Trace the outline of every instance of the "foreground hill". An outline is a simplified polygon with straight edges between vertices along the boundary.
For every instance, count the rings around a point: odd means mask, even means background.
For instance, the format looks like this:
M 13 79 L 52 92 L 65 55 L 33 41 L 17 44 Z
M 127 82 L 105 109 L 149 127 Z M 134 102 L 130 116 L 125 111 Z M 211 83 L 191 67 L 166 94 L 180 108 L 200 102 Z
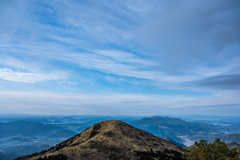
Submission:
M 183 155 L 184 149 L 169 142 L 165 140 L 155 136 L 149 133 L 136 128 L 123 122 L 115 120 L 109 121 L 103 121 L 87 129 L 81 133 L 47 150 L 28 156 L 18 158 L 18 160 L 24 160 L 28 159 L 32 160 L 37 159 L 67 159 L 71 160 L 84 159 L 94 159 L 98 160 L 111 159 L 133 159 L 137 157 L 155 157 L 155 159 L 180 159 L 185 159 Z

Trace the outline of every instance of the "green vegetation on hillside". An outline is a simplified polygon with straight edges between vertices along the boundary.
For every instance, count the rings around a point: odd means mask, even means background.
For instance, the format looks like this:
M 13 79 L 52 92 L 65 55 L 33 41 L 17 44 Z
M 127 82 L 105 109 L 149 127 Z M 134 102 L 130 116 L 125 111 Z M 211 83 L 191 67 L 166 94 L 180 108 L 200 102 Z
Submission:
M 186 151 L 185 154 L 187 158 L 187 160 L 239 160 L 239 153 L 238 153 L 236 148 L 232 149 L 229 149 L 226 144 L 225 142 L 220 141 L 220 139 L 218 137 L 213 143 L 209 143 L 209 145 L 206 140 L 200 140 L 200 142 L 195 142 L 195 145 L 191 146 L 193 147 L 190 147 L 189 151 Z

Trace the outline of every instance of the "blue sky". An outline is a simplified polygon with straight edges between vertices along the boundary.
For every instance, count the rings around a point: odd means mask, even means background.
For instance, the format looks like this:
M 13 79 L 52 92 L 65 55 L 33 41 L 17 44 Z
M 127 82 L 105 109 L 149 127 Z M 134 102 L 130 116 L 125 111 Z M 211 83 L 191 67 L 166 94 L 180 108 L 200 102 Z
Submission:
M 0 114 L 65 114 L 74 115 L 81 114 L 104 115 L 166 115 L 189 114 L 216 115 L 240 115 L 240 0 L 221 1 L 217 0 L 208 1 L 204 0 L 176 0 L 166 1 L 150 0 L 146 1 L 136 0 L 127 1 L 99 0 L 80 1 L 76 0 L 61 1 L 55 0 L 0 0 Z

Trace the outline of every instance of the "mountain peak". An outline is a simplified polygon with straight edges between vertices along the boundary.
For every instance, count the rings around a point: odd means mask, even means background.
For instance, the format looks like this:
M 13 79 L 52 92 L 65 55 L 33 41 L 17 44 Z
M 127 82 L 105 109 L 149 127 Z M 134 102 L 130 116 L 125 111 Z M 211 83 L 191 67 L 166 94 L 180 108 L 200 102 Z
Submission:
M 39 154 L 32 157 L 24 158 L 25 159 L 31 158 L 32 159 L 37 159 L 40 157 L 62 154 L 72 159 L 91 159 L 95 157 L 99 157 L 96 159 L 109 159 L 109 156 L 113 155 L 121 159 L 132 159 L 138 155 L 135 154 L 142 153 L 146 153 L 151 151 L 151 154 L 156 154 L 155 156 L 159 155 L 168 157 L 172 157 L 176 153 L 180 159 L 183 158 L 184 149 L 173 144 L 167 141 L 142 130 L 136 128 L 124 122 L 117 120 L 110 120 L 106 121 L 103 121 L 99 123 L 92 126 L 81 133 L 51 148 L 47 151 L 43 151 Z

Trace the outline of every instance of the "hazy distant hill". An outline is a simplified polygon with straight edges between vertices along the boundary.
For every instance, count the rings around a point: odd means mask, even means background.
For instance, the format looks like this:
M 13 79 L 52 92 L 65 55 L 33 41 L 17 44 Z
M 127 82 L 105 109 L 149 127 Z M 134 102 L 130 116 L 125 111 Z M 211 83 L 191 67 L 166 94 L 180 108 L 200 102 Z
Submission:
M 20 156 L 26 155 L 41 151 L 41 150 L 45 149 L 49 149 L 50 147 L 49 145 L 33 146 L 26 145 L 22 145 L 20 146 L 16 146 L 10 147 L 5 149 L 4 152 L 0 152 L 0 160 L 12 160 Z
M 229 143 L 234 142 L 240 144 L 240 134 L 228 134 L 230 135 L 226 135 L 219 137 L 221 140 L 222 141 L 226 142 L 224 143 Z
M 13 154 L 9 154 L 1 152 L 0 151 L 0 156 L 1 160 L 11 160 L 18 157 L 20 155 Z
M 183 152 L 186 150 L 165 140 L 155 136 L 149 133 L 136 128 L 126 123 L 120 121 L 114 120 L 110 121 L 104 121 L 97 124 L 87 129 L 83 132 L 51 148 L 47 151 L 43 151 L 39 154 L 35 154 L 31 157 L 32 156 L 27 156 L 22 158 L 18 158 L 18 160 L 31 159 L 37 159 L 41 156 L 42 158 L 47 157 L 46 159 L 50 159 L 49 156 L 56 159 L 60 157 L 64 160 L 66 155 L 70 160 L 85 159 L 101 160 L 102 159 L 115 159 L 119 158 L 124 159 L 133 159 L 138 156 L 141 157 L 154 157 L 157 159 L 163 158 L 170 159 L 184 159 Z
M 63 130 L 59 131 L 55 133 L 48 136 L 50 138 L 68 138 L 74 136 L 76 133 L 74 131 L 68 130 Z
M 238 123 L 234 124 L 233 124 L 229 126 L 226 126 L 227 129 L 228 127 L 228 132 L 233 133 L 231 134 L 235 133 L 233 134 L 237 133 L 240 133 L 240 124 Z
M 240 145 L 238 143 L 232 142 L 233 143 L 229 143 L 227 144 L 228 148 L 233 149 L 231 148 L 235 148 L 240 149 Z
M 27 155 L 33 153 L 38 152 L 45 149 L 48 149 L 52 146 L 48 145 L 34 146 L 25 145 L 21 145 L 23 146 L 18 146 L 10 147 L 5 150 L 6 153 L 10 153 L 15 154 L 19 156 Z
M 46 120 L 37 118 L 28 118 L 27 121 L 16 121 L 4 123 L 0 123 L 0 149 L 3 153 L 0 156 L 0 160 L 7 158 L 8 160 L 12 160 L 14 156 L 17 157 L 21 155 L 25 155 L 34 153 L 34 152 L 49 148 L 49 144 L 51 146 L 61 142 L 73 136 L 81 130 L 82 131 L 90 126 L 87 122 L 87 126 L 85 123 L 76 124 L 72 123 L 68 124 L 52 124 L 54 120 L 50 119 Z M 37 122 L 38 119 L 43 122 L 51 122 L 51 124 L 42 124 L 44 123 Z M 47 147 L 40 147 L 48 145 Z M 32 121 L 30 120 L 36 120 L 36 121 Z M 17 156 L 12 154 L 17 154 Z
M 62 127 L 57 125 L 47 124 L 43 124 L 39 122 L 25 121 L 13 121 L 15 122 L 4 123 L 0 123 L 1 133 L 0 131 L 0 136 L 1 138 L 15 136 L 32 136 L 41 135 L 41 136 L 46 134 L 50 132 L 50 131 L 57 130 L 61 129 Z
M 35 122 L 46 123 L 50 123 L 52 122 L 46 119 L 39 119 L 29 118 L 25 118 L 20 121 L 30 121 Z
M 144 118 L 140 120 L 137 120 L 131 123 L 132 125 L 136 127 L 144 130 L 158 136 L 162 138 L 169 138 L 176 142 L 180 143 L 184 143 L 184 138 L 180 138 L 184 136 L 192 141 L 198 141 L 201 139 L 208 139 L 212 137 L 213 138 L 217 136 L 222 136 L 224 131 L 228 130 L 223 127 L 219 126 L 210 124 L 196 122 L 192 122 L 184 121 L 178 118 L 163 117 L 155 116 L 151 118 Z

